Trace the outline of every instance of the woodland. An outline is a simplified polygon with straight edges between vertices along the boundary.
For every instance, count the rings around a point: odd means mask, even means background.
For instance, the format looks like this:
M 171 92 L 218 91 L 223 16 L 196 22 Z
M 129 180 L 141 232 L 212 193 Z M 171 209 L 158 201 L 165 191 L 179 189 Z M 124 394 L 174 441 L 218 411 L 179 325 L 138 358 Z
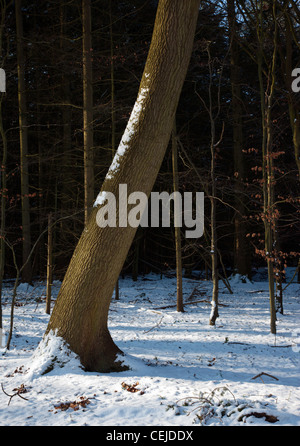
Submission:
M 185 239 L 183 228 L 137 228 L 128 246 L 125 261 L 116 266 L 116 273 L 121 279 L 130 276 L 135 282 L 140 275 L 153 273 L 177 276 L 177 310 L 182 311 L 182 277 L 213 280 L 211 326 L 218 316 L 218 282 L 230 289 L 229 276 L 236 274 L 246 281 L 261 267 L 267 268 L 270 304 L 270 331 L 276 334 L 276 313 L 284 313 L 283 291 L 286 267 L 294 267 L 299 282 L 300 199 L 299 195 L 300 95 L 295 70 L 300 64 L 300 5 L 298 0 L 251 1 L 211 1 L 201 0 L 187 70 L 180 93 L 171 130 L 155 182 L 149 191 L 205 192 L 204 235 L 197 239 Z M 47 295 L 50 300 L 53 280 L 63 280 L 77 245 L 87 226 L 93 204 L 104 182 L 136 100 L 150 47 L 159 2 L 154 0 L 82 0 L 55 1 L 0 0 L 0 66 L 6 73 L 6 93 L 0 93 L 0 136 L 1 160 L 0 295 L 3 284 L 18 280 L 30 284 L 39 279 L 47 279 Z M 107 276 L 115 290 L 115 300 L 119 299 L 119 285 L 112 275 L 107 253 Z M 159 128 L 152 126 L 153 139 L 158 138 Z M 168 77 L 178 72 L 164 61 L 169 69 Z M 132 163 L 129 176 L 138 176 Z M 145 170 L 152 160 L 144 159 Z M 183 54 L 187 51 L 184 46 L 177 51 Z

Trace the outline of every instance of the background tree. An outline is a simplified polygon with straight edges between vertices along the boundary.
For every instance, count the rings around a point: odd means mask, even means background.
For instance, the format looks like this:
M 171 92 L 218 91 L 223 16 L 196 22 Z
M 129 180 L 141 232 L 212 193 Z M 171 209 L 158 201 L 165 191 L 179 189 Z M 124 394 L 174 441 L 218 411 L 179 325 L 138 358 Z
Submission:
M 231 109 L 233 138 L 233 149 L 235 188 L 234 193 L 235 201 L 234 232 L 235 236 L 234 243 L 234 266 L 237 273 L 243 276 L 251 277 L 251 268 L 249 252 L 248 240 L 246 236 L 247 231 L 245 218 L 246 212 L 245 199 L 246 201 L 246 194 L 244 189 L 245 165 L 243 150 L 244 145 L 243 130 L 243 102 L 241 86 L 240 49 L 238 41 L 238 26 L 236 16 L 235 0 L 227 0 L 228 22 L 228 28 L 230 43 L 230 78 L 232 93 Z
M 31 238 L 30 215 L 29 189 L 28 146 L 28 132 L 27 111 L 26 94 L 25 71 L 24 41 L 23 38 L 23 24 L 22 17 L 21 0 L 16 0 L 15 4 L 16 20 L 17 42 L 18 86 L 19 116 L 20 148 L 20 163 L 21 185 L 22 222 L 23 246 L 23 264 L 25 264 L 31 250 Z M 24 282 L 30 283 L 32 279 L 32 274 L 31 263 L 27 261 L 27 265 L 23 271 L 22 278 Z
M 87 223 L 88 218 L 94 199 L 94 181 L 93 132 L 93 87 L 92 64 L 92 41 L 91 4 L 90 0 L 82 0 L 82 11 L 83 33 L 83 127 L 84 159 L 84 180 L 85 202 L 85 226 Z

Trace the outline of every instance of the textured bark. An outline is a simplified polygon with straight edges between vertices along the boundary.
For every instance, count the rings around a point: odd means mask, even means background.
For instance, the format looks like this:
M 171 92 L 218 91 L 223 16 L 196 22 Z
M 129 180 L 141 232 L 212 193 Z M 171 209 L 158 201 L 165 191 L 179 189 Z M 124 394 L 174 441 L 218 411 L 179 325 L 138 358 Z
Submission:
M 170 137 L 178 102 L 191 54 L 200 0 L 190 0 L 186 2 L 179 0 L 161 0 L 159 4 L 150 48 L 139 91 L 147 91 L 138 120 L 134 127 L 134 132 L 127 145 L 127 149 L 119 161 L 118 169 L 111 175 L 107 175 L 102 187 L 102 191 L 112 192 L 118 198 L 119 184 L 127 184 L 129 194 L 138 190 L 149 195 L 152 189 L 162 162 Z M 73 255 L 50 319 L 47 331 L 57 330 L 57 335 L 62 337 L 74 352 L 78 354 L 83 365 L 89 371 L 102 371 L 122 370 L 123 366 L 117 356 L 120 351 L 111 338 L 107 325 L 108 314 L 112 293 L 136 231 L 134 227 L 98 227 L 96 223 L 96 215 L 100 205 L 94 207 Z

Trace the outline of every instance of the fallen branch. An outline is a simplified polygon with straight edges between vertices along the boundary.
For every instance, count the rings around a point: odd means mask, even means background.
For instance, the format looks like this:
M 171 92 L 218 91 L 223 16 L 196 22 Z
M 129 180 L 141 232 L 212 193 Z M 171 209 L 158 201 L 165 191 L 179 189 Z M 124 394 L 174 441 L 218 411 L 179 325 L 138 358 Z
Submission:
M 14 396 L 18 396 L 23 399 L 27 401 L 29 400 L 27 399 L 20 394 L 28 392 L 23 383 L 19 388 L 13 389 L 13 390 L 17 392 L 12 395 L 10 395 L 6 392 L 5 391 L 3 387 L 3 385 L 1 382 L 1 387 L 4 394 L 9 397 L 8 405 L 9 405 L 11 401 Z
M 146 331 L 143 332 L 146 333 L 147 333 L 151 331 L 160 325 L 164 317 L 165 316 L 162 316 L 159 322 L 154 326 L 150 329 Z
M 264 383 L 261 377 L 263 375 L 265 375 L 271 377 L 271 378 L 276 380 L 278 381 L 279 379 L 267 373 L 263 372 L 261 372 L 261 373 L 250 379 L 254 379 L 253 380 L 259 377 L 260 377 L 263 383 Z
M 252 412 L 247 414 L 242 418 L 247 418 L 251 416 L 253 416 L 256 418 L 265 418 L 266 421 L 270 423 L 275 423 L 279 420 L 278 419 L 276 416 L 270 415 L 264 412 Z
M 189 297 L 186 299 L 189 301 L 193 298 L 197 296 L 202 296 L 206 295 L 207 291 L 202 291 L 198 290 L 198 286 L 200 285 L 196 285 L 193 290 Z
M 187 302 L 183 303 L 184 307 L 186 305 L 190 305 L 198 303 L 206 303 L 211 304 L 211 301 L 207 300 L 196 300 L 198 301 Z M 171 308 L 178 306 L 176 304 L 174 305 L 169 305 L 161 307 L 156 307 L 155 310 Z M 218 303 L 219 306 L 228 307 L 228 305 L 224 304 Z

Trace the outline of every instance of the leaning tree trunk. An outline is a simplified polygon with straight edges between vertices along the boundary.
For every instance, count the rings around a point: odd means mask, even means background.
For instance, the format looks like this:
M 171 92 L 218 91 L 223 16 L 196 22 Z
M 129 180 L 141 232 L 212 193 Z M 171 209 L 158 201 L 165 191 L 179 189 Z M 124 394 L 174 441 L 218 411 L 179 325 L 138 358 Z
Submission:
M 160 0 L 150 48 L 140 87 L 139 94 L 128 124 L 117 152 L 102 187 L 101 191 L 73 255 L 50 319 L 46 333 L 56 330 L 56 334 L 64 339 L 73 351 L 78 354 L 82 364 L 87 370 L 105 372 L 125 368 L 119 357 L 121 352 L 112 339 L 107 326 L 108 312 L 114 287 L 137 229 L 131 226 L 98 228 L 96 221 L 96 215 L 101 206 L 101 197 L 105 196 L 103 192 L 112 192 L 118 200 L 119 184 L 127 184 L 128 195 L 136 191 L 144 192 L 149 196 L 160 168 L 170 137 L 180 94 L 187 70 L 191 54 L 200 0 Z

